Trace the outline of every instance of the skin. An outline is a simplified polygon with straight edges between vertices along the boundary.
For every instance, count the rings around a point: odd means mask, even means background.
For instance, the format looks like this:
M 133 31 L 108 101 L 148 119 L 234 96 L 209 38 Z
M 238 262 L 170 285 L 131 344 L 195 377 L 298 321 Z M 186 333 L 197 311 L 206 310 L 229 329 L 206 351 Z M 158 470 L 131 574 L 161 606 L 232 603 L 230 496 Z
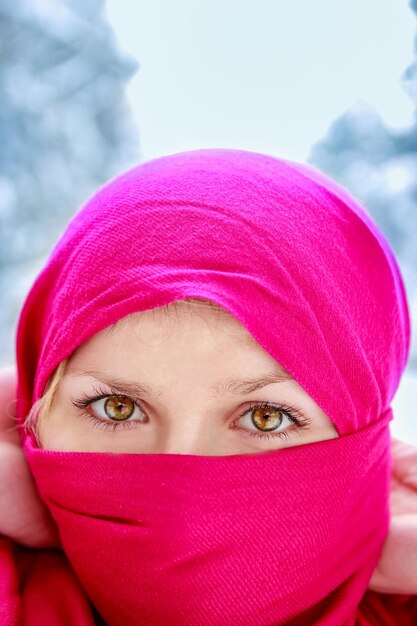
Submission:
M 306 443 L 308 438 L 322 439 L 337 436 L 329 419 L 306 393 L 293 381 L 275 383 L 242 397 L 227 395 L 215 399 L 207 387 L 226 376 L 250 376 L 275 368 L 277 364 L 234 319 L 212 311 L 199 311 L 201 316 L 166 320 L 162 336 L 153 322 L 161 319 L 157 310 L 121 321 L 110 331 L 103 331 L 76 351 L 71 359 L 66 381 L 51 413 L 42 426 L 41 435 L 46 447 L 68 445 L 68 440 L 62 438 L 59 427 L 65 417 L 74 416 L 73 425 L 67 432 L 72 438 L 71 445 L 85 446 L 79 438 L 88 435 L 88 449 L 100 449 L 146 451 L 212 454 L 256 453 L 262 450 Z M 60 547 L 59 537 L 48 511 L 39 498 L 20 446 L 15 423 L 15 401 L 16 373 L 13 367 L 0 369 L 0 534 L 31 547 Z M 417 447 L 392 439 L 392 452 L 394 463 L 391 498 L 391 525 L 379 563 L 371 579 L 369 589 L 384 593 L 417 594 Z M 163 385 L 167 388 L 154 400 L 144 398 L 152 422 L 138 424 L 132 429 L 117 431 L 100 431 L 81 421 L 75 416 L 68 395 L 90 393 L 93 381 L 88 377 L 77 377 L 80 368 L 114 368 L 117 362 L 117 376 L 137 380 Z M 293 403 L 307 412 L 312 421 L 309 431 L 293 432 L 288 439 L 262 440 L 247 438 L 229 428 L 235 419 L 238 408 L 250 400 Z M 151 427 L 146 439 L 141 438 L 141 426 Z M 103 351 L 98 359 L 97 348 Z
M 122 453 L 169 453 L 203 455 L 226 455 L 255 453 L 337 437 L 337 432 L 330 419 L 296 381 L 290 377 L 254 339 L 242 324 L 226 311 L 212 309 L 208 306 L 188 307 L 185 303 L 168 314 L 160 308 L 135 314 L 122 320 L 113 328 L 102 331 L 80 346 L 73 354 L 59 387 L 49 415 L 41 423 L 38 433 L 42 448 L 64 451 L 100 451 Z M 278 372 L 280 380 L 248 393 L 214 392 L 214 388 L 230 378 L 248 379 Z M 123 422 L 111 420 L 111 407 L 105 408 L 105 400 L 99 400 L 85 408 L 78 408 L 71 402 L 84 396 L 95 397 L 94 387 L 98 387 L 115 402 L 122 401 L 116 411 L 117 416 L 121 415 L 120 406 L 131 417 Z M 293 423 L 286 414 L 273 408 L 272 415 L 265 407 L 254 411 L 249 404 L 254 402 L 265 402 L 295 406 L 305 424 L 301 427 Z M 104 381 L 115 378 L 132 383 L 139 383 L 152 387 L 152 392 L 129 396 L 120 382 L 111 388 Z M 94 423 L 85 416 L 86 412 L 103 421 Z M 275 436 L 270 438 L 249 436 L 249 432 Z M 258 415 L 258 428 L 251 420 Z M 265 427 L 275 427 L 274 431 L 265 432 Z M 140 401 L 140 408 L 135 405 L 134 400 Z
M 51 547 L 58 547 L 60 543 L 58 533 L 48 510 L 39 497 L 36 490 L 33 479 L 26 462 L 20 442 L 16 426 L 15 409 L 16 372 L 14 367 L 5 367 L 0 370 L 0 517 L 0 534 L 26 546 L 42 548 Z

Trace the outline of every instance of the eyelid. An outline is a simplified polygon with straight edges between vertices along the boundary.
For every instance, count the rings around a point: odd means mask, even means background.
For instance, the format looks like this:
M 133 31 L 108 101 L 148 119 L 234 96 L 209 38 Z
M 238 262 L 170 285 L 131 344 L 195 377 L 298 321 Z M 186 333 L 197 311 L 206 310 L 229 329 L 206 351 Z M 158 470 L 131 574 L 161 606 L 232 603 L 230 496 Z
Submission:
M 118 389 L 109 386 L 108 389 L 92 384 L 93 393 L 90 394 L 83 392 L 82 397 L 76 400 L 75 403 L 86 405 L 87 403 L 90 404 L 100 399 L 118 395 L 120 396 L 124 396 L 133 400 L 136 404 L 140 405 L 141 400 Z
M 96 411 L 97 411 L 99 419 L 101 419 L 105 421 L 109 421 L 117 423 L 121 423 L 134 422 L 138 421 L 143 422 L 147 421 L 146 414 L 138 404 L 133 399 L 128 396 L 122 396 L 133 403 L 133 410 L 132 414 L 124 418 L 119 420 L 108 417 L 105 413 L 105 407 L 108 400 L 116 395 L 117 397 L 121 397 L 121 394 L 113 394 L 111 395 L 102 397 L 93 402 L 88 406 L 97 405 Z M 140 415 L 136 415 L 139 411 Z
M 249 401 L 249 409 L 244 410 L 243 414 L 248 410 L 260 406 L 264 408 L 275 408 L 284 413 L 291 418 L 296 423 L 303 422 L 307 419 L 301 410 L 295 405 L 277 401 Z
M 235 424 L 241 420 L 247 413 L 256 408 L 271 408 L 283 413 L 287 419 L 291 422 L 291 426 L 296 425 L 299 430 L 308 429 L 311 423 L 311 419 L 306 417 L 296 406 L 277 402 L 273 402 L 251 401 L 248 407 L 241 411 L 240 416 L 232 423 Z M 285 436 L 290 429 L 288 427 L 281 430 L 277 430 L 263 431 L 255 428 L 253 429 L 237 427 L 238 430 L 242 430 L 250 433 L 254 433 L 265 438 L 272 437 Z

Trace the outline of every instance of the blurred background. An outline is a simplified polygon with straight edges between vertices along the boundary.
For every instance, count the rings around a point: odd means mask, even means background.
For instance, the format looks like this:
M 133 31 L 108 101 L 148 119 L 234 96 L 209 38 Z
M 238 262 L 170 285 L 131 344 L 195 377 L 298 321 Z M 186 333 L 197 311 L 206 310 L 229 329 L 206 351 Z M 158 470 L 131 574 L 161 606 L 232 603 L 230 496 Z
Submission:
M 393 403 L 396 416 L 393 427 L 394 435 L 417 444 L 417 36 L 416 32 L 417 0 L 338 0 L 303 0 L 293 3 L 276 0 L 137 0 L 0 0 L 0 338 L 0 365 L 13 364 L 16 321 L 26 293 L 70 217 L 96 188 L 136 162 L 181 150 L 205 147 L 231 147 L 258 151 L 313 165 L 339 182 L 366 206 L 387 237 L 397 256 L 406 284 L 412 316 L 413 342 L 407 370 Z

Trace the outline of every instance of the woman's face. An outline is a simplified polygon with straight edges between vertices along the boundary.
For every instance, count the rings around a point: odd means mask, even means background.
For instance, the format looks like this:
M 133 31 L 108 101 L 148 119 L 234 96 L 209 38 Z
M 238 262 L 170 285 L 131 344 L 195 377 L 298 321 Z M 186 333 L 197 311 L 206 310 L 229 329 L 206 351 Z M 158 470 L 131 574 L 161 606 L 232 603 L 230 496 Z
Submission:
M 255 340 L 242 324 L 226 311 L 177 301 L 173 310 L 162 307 L 123 318 L 116 326 L 100 332 L 84 343 L 73 353 L 56 393 L 50 412 L 40 423 L 38 432 L 41 447 L 52 450 L 127 453 L 169 453 L 203 455 L 228 455 L 260 452 L 338 437 L 337 432 L 330 419 L 307 393 Z

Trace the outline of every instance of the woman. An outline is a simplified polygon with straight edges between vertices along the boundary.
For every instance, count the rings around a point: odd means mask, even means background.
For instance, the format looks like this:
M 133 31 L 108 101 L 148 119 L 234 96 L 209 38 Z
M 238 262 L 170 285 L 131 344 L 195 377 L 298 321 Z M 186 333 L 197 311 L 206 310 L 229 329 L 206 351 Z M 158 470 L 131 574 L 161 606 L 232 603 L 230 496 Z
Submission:
M 14 561 L 10 545 L 4 543 L 6 623 L 41 623 L 172 624 L 332 624 L 414 624 L 417 614 L 414 597 L 385 597 L 367 591 L 388 533 L 391 468 L 390 405 L 408 358 L 410 326 L 404 286 L 392 251 L 371 218 L 345 191 L 311 168 L 260 154 L 229 150 L 203 150 L 164 157 L 130 170 L 101 189 L 72 220 L 29 293 L 20 316 L 17 335 L 18 398 L 17 413 L 26 458 L 40 494 L 56 524 L 65 556 L 48 550 L 35 555 L 20 547 Z M 10 579 L 20 579 L 19 602 L 12 596 Z

